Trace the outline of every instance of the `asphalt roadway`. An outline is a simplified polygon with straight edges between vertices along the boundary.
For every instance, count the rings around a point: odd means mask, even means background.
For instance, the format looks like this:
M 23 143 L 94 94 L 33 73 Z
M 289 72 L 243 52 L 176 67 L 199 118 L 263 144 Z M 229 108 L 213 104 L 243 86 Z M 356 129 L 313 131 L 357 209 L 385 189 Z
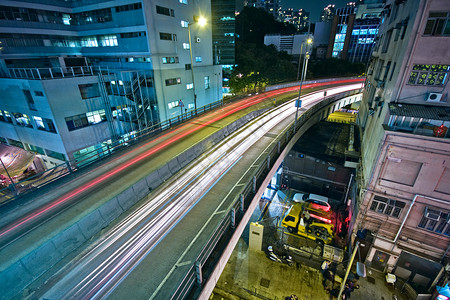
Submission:
M 221 179 L 185 217 L 166 236 L 110 295 L 110 299 L 123 299 L 132 295 L 133 299 L 152 299 L 166 299 L 171 294 L 174 284 L 182 278 L 198 253 L 231 203 L 235 201 L 241 186 L 249 181 L 251 176 L 249 171 L 266 158 L 260 154 L 273 142 L 275 138 L 289 123 L 293 122 L 293 116 L 274 128 L 261 139 L 259 143 L 252 147 L 240 161 L 224 175 Z M 256 108 L 251 107 L 207 126 L 183 139 L 178 141 L 164 151 L 156 153 L 144 164 L 137 167 L 133 175 L 124 175 L 116 178 L 116 184 L 112 186 L 101 185 L 87 194 L 81 194 L 80 201 L 70 206 L 57 216 L 46 221 L 46 226 L 40 226 L 33 229 L 22 237 L 1 250 L 2 262 L 13 257 L 25 249 L 38 245 L 55 231 L 63 227 L 67 219 L 77 219 L 93 206 L 97 206 L 125 187 L 135 181 L 139 173 L 146 174 L 164 164 L 183 150 L 242 116 Z M 116 164 L 123 163 L 126 159 L 125 155 L 118 158 L 112 157 L 100 162 L 91 169 L 87 169 L 41 190 L 19 203 L 10 206 L 2 211 L 1 219 L 3 225 L 62 195 L 71 191 L 75 188 L 98 177 L 104 167 L 112 167 Z M 51 284 L 53 279 L 46 281 L 45 275 L 29 287 L 19 298 L 37 299 L 45 287 L 45 282 Z M 74 252 L 63 261 L 58 263 L 49 273 L 57 272 L 70 260 L 79 253 Z M 258 108 L 268 107 L 272 105 L 273 98 L 268 101 L 258 104 Z M 79 249 L 87 248 L 94 239 L 101 237 L 100 233 Z M 136 146 L 135 155 L 144 149 Z M 43 214 L 42 219 L 49 216 Z M 127 149 L 129 153 L 134 149 Z M 163 185 L 161 189 L 168 187 Z M 152 192 L 157 193 L 159 189 Z M 136 207 L 141 204 L 137 202 Z
M 132 172 L 123 174 L 114 178 L 114 184 L 102 184 L 89 191 L 78 194 L 75 202 L 62 207 L 58 215 L 50 217 L 50 212 L 42 213 L 39 218 L 27 228 L 19 233 L 19 238 L 6 234 L 0 242 L 0 265 L 7 265 L 19 257 L 26 255 L 30 250 L 39 246 L 58 232 L 65 229 L 67 224 L 78 220 L 90 211 L 106 202 L 121 191 L 130 186 L 140 178 L 164 165 L 174 157 L 211 134 L 221 129 L 252 111 L 272 107 L 273 103 L 273 96 L 268 99 L 236 112 L 196 131 L 178 140 L 165 149 L 154 154 L 148 159 L 135 167 Z M 113 156 L 100 161 L 88 168 L 84 168 L 65 178 L 38 190 L 17 202 L 13 202 L 3 207 L 0 213 L 0 228 L 4 228 L 39 209 L 48 206 L 52 201 L 72 192 L 82 185 L 88 184 L 109 170 L 113 169 L 154 146 L 169 140 L 174 136 L 170 133 L 163 133 L 161 138 L 157 141 L 153 139 L 142 147 L 142 143 L 130 147 Z M 101 237 L 102 232 L 93 237 L 76 251 L 57 264 L 43 276 L 37 280 L 16 299 L 28 298 L 37 299 L 46 289 L 45 284 L 51 284 L 53 279 L 47 282 L 48 277 L 59 271 L 94 240 Z M 153 252 L 156 256 L 160 248 L 164 254 L 169 249 L 186 248 L 186 243 L 184 239 L 189 231 L 198 232 L 198 226 L 203 226 L 201 218 L 194 218 L 199 224 L 184 219 L 180 224 L 183 228 L 180 237 L 171 237 L 178 233 L 173 230 L 165 240 L 177 240 L 177 242 L 166 246 L 163 242 Z M 206 123 L 215 116 L 222 114 L 223 108 L 201 116 L 189 122 L 196 126 Z M 169 264 L 159 262 L 162 260 L 157 258 L 158 264 L 151 269 L 153 275 L 149 277 L 156 279 L 154 274 L 160 274 L 164 277 L 170 270 Z M 143 293 L 139 293 L 140 288 L 133 290 L 133 294 L 147 295 L 141 297 L 148 299 L 148 288 Z M 199 205 L 196 209 L 189 213 L 194 214 L 203 206 Z M 209 216 L 212 211 L 206 211 L 200 214 Z M 151 290 L 156 290 L 159 283 L 151 286 Z M 173 257 L 178 259 L 181 254 L 177 252 Z M 238 101 L 242 103 L 248 102 L 249 98 Z M 0 292 L 8 287 L 0 285 Z M 119 217 L 111 226 L 120 221 Z M 138 207 L 141 203 L 137 203 L 134 207 Z M 220 219 L 219 213 L 215 219 Z M 42 221 L 46 224 L 41 227 Z M 116 292 L 121 293 L 120 288 Z M 162 295 L 168 291 L 162 291 Z M 187 125 L 183 124 L 179 127 Z

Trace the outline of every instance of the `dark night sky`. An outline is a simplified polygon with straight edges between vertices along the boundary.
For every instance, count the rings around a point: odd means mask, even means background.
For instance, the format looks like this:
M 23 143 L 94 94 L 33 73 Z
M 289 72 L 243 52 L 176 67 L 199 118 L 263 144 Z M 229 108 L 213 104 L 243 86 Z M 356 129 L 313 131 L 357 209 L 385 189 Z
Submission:
M 289 8 L 299 9 L 302 8 L 310 13 L 310 20 L 313 22 L 317 22 L 324 7 L 328 6 L 330 4 L 335 4 L 336 8 L 345 7 L 348 2 L 357 2 L 354 0 L 281 0 L 281 6 L 283 10 Z

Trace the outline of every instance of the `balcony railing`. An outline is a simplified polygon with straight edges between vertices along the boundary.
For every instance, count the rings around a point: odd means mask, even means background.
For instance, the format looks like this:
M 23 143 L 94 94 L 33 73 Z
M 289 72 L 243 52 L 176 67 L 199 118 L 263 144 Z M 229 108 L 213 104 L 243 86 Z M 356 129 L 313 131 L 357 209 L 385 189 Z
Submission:
M 108 67 L 79 66 L 80 67 L 63 67 L 41 68 L 8 68 L 6 76 L 8 78 L 20 79 L 37 80 L 53 79 L 71 77 L 96 76 L 100 73 L 104 75 L 112 74 Z

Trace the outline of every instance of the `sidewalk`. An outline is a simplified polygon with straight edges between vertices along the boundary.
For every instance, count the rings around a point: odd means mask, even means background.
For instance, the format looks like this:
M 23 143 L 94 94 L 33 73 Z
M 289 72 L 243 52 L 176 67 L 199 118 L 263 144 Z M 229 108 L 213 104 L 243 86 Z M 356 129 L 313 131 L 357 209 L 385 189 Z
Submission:
M 286 264 L 275 262 L 267 258 L 263 251 L 250 251 L 245 241 L 241 239 L 232 254 L 210 298 L 214 299 L 282 299 L 293 294 L 297 296 L 299 300 L 330 300 L 335 298 L 326 293 L 322 285 L 323 277 L 319 269 L 320 262 L 311 260 L 297 261 L 295 265 L 291 267 Z M 351 299 L 372 300 L 406 300 L 405 296 L 401 294 L 399 290 L 388 286 L 385 282 L 384 274 L 367 268 L 367 277 L 359 279 L 360 288 L 355 290 L 351 295 Z M 339 266 L 337 273 L 343 277 L 343 267 Z

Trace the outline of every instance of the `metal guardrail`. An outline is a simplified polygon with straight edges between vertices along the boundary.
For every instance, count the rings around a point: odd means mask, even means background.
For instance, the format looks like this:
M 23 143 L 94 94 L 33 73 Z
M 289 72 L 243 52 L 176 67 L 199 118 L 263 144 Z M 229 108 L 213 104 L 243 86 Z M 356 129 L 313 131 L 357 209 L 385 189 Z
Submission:
M 228 237 L 232 235 L 237 225 L 242 219 L 246 210 L 248 209 L 258 188 L 267 176 L 271 168 L 281 153 L 299 128 L 303 126 L 308 119 L 319 110 L 333 102 L 346 97 L 361 93 L 361 89 L 354 91 L 350 91 L 327 97 L 322 101 L 303 113 L 298 120 L 296 129 L 294 132 L 294 124 L 286 129 L 279 140 L 275 141 L 266 159 L 261 162 L 258 168 L 253 175 L 253 179 L 244 186 L 239 196 L 235 201 L 230 210 L 227 214 L 217 226 L 198 256 L 195 262 L 173 292 L 171 299 L 185 299 L 200 293 L 204 280 L 200 282 L 199 278 L 207 278 L 218 261 L 219 255 L 210 255 L 213 253 L 223 252 L 228 241 Z M 201 268 L 201 270 L 196 269 Z
M 303 81 L 303 85 L 309 84 L 320 83 L 328 82 L 331 84 L 335 81 L 347 80 L 356 79 L 360 79 L 360 77 L 346 77 L 342 78 L 324 79 L 315 80 Z M 265 92 L 290 87 L 298 86 L 300 85 L 300 81 L 295 81 L 297 82 L 291 82 L 287 83 L 268 86 L 265 88 Z
M 78 170 L 94 163 L 109 156 L 118 150 L 135 144 L 145 139 L 161 133 L 187 121 L 188 120 L 203 114 L 215 108 L 223 106 L 223 101 L 222 100 L 200 107 L 195 110 L 189 111 L 181 115 L 159 123 L 125 137 L 121 137 L 109 144 L 103 145 L 100 152 L 96 149 L 92 151 L 88 152 L 74 160 L 67 161 L 43 172 L 35 174 L 17 182 L 12 182 L 7 187 L 0 189 L 0 206 L 12 201 L 27 194 L 33 190 L 44 186 Z

